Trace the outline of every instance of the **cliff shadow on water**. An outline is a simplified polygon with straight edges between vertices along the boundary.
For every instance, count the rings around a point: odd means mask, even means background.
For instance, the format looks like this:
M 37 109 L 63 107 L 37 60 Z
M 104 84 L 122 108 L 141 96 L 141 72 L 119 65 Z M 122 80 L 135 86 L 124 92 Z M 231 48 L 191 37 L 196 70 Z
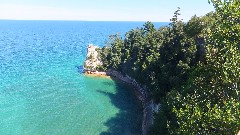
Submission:
M 116 116 L 109 119 L 103 124 L 108 127 L 108 131 L 104 132 L 103 132 L 99 135 L 141 135 L 142 114 L 142 109 L 141 104 L 138 100 L 136 96 L 134 94 L 133 88 L 114 78 L 113 77 L 114 83 L 103 82 L 105 86 L 106 85 L 115 85 L 116 89 L 116 93 L 112 94 L 99 89 L 98 92 L 103 94 L 109 97 L 111 101 L 111 102 L 115 107 L 119 109 L 119 111 L 116 115 Z

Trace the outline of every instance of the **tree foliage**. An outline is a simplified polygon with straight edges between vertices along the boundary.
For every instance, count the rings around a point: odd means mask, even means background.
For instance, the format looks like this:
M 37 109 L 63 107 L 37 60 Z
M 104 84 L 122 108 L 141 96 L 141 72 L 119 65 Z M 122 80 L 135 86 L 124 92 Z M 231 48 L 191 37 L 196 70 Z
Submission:
M 149 133 L 156 134 L 236 134 L 240 126 L 240 78 L 240 17 L 240 2 L 237 0 L 210 0 L 216 10 L 201 17 L 193 16 L 186 24 L 179 19 L 180 12 L 180 8 L 175 12 L 170 24 L 166 26 L 156 29 L 151 22 L 146 22 L 142 28 L 133 29 L 125 34 L 124 39 L 117 35 L 111 36 L 108 45 L 100 50 L 100 55 L 104 63 L 104 68 L 109 69 L 113 68 L 136 79 L 140 83 L 146 86 L 153 100 L 161 105 L 159 112 L 154 115 L 154 123 Z
M 240 2 L 231 0 L 227 1 L 211 0 L 216 10 L 216 17 L 212 26 L 206 29 L 206 48 L 206 63 L 201 63 L 195 68 L 190 77 L 188 84 L 185 85 L 180 93 L 176 94 L 169 99 L 175 100 L 177 96 L 178 98 L 179 105 L 174 104 L 173 111 L 177 116 L 180 127 L 177 131 L 181 134 L 236 134 L 239 129 L 240 123 L 240 99 L 239 94 L 240 90 L 239 86 L 240 82 L 239 78 L 240 74 L 240 49 L 239 51 L 240 43 L 240 23 L 239 19 L 240 9 L 239 11 Z

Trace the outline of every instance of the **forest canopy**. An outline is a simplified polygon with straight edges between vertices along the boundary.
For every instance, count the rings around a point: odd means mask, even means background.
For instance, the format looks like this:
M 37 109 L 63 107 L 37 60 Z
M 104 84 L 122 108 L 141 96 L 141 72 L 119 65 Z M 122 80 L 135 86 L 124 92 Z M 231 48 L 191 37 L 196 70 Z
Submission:
M 142 28 L 133 29 L 126 33 L 124 38 L 117 34 L 111 36 L 107 45 L 100 50 L 100 56 L 103 61 L 103 66 L 105 70 L 110 69 L 115 69 L 134 78 L 140 83 L 146 86 L 154 102 L 161 104 L 160 110 L 154 116 L 154 123 L 149 133 L 154 135 L 165 134 L 236 134 L 240 129 L 240 73 L 240 0 L 211 0 L 210 2 L 216 10 L 201 17 L 193 16 L 189 21 L 185 23 L 179 18 L 180 14 L 180 8 L 175 12 L 170 24 L 166 26 L 156 29 L 152 22 L 146 22 Z

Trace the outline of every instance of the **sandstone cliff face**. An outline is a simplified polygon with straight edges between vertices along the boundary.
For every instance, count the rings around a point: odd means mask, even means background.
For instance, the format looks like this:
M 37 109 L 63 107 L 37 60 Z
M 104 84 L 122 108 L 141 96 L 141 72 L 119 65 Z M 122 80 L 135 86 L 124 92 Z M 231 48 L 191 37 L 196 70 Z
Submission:
M 141 86 L 136 80 L 132 78 L 127 75 L 123 76 L 120 72 L 113 70 L 108 70 L 107 72 L 107 76 L 108 75 L 115 77 L 124 82 L 128 83 L 128 84 L 133 86 L 134 87 L 137 94 L 137 98 L 141 101 L 143 109 L 143 114 L 142 129 L 142 133 L 143 135 L 147 135 L 147 132 L 152 124 L 154 119 L 153 114 L 154 113 L 158 111 L 160 105 L 154 104 L 154 103 L 149 97 L 147 90 L 145 86 Z
M 97 49 L 98 49 L 100 48 L 91 44 L 89 44 L 87 50 L 87 55 L 86 59 L 84 63 L 84 66 L 85 70 L 95 71 L 97 66 L 98 66 L 102 65 L 102 61 L 98 58 L 98 54 Z

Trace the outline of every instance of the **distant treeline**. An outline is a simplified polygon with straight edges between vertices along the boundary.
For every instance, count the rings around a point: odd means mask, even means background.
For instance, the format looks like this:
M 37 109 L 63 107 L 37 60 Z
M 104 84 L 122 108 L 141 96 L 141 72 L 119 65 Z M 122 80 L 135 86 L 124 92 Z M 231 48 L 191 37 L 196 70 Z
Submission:
M 140 83 L 147 86 L 148 91 L 155 103 L 161 103 L 160 111 L 154 115 L 154 124 L 148 133 L 155 135 L 176 134 L 228 134 L 235 135 L 240 129 L 240 4 L 239 0 L 210 0 L 211 4 L 213 4 L 215 11 L 201 17 L 194 16 L 186 24 L 179 19 L 180 9 L 175 12 L 170 24 L 166 26 L 156 29 L 151 22 L 145 23 L 142 28 L 133 29 L 125 34 L 124 39 L 119 35 L 111 35 L 109 41 L 106 46 L 99 50 L 101 59 L 103 60 L 104 65 L 98 68 L 102 70 L 113 69 L 117 70 L 134 78 Z

